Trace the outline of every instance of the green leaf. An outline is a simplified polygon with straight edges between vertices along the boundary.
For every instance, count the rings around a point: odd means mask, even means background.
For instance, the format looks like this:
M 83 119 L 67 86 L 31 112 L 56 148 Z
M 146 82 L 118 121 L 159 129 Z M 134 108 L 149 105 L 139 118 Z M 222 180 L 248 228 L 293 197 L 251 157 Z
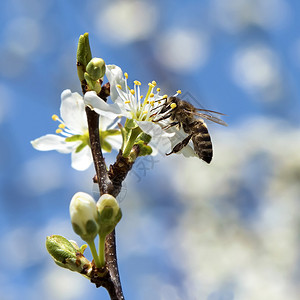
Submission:
M 151 146 L 150 146 L 146 144 L 142 141 L 139 141 L 136 143 L 135 144 L 139 145 L 140 151 L 138 156 L 146 156 L 151 154 L 152 153 L 152 149 Z

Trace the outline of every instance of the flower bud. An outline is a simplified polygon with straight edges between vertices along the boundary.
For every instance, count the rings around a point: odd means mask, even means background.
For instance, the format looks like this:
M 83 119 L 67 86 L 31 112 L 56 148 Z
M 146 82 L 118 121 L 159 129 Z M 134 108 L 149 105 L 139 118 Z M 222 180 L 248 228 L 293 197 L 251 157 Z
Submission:
M 97 203 L 97 205 L 98 211 L 100 215 L 99 222 L 99 235 L 103 237 L 107 235 L 111 232 L 112 232 L 115 227 L 120 220 L 122 216 L 122 213 L 118 203 L 116 199 L 111 195 L 107 194 L 103 194 L 99 199 Z
M 91 79 L 96 81 L 97 80 L 105 76 L 105 63 L 103 59 L 99 58 L 93 58 L 88 64 L 86 68 L 86 72 L 88 73 Z
M 99 229 L 98 223 L 99 221 L 99 214 L 97 210 L 96 204 L 93 198 L 89 194 L 81 192 L 77 192 L 73 197 L 70 204 L 70 213 L 72 225 L 75 232 L 77 234 L 84 240 L 88 242 L 93 241 L 97 234 Z
M 52 257 L 55 263 L 61 267 L 66 268 L 72 271 L 78 272 L 85 275 L 92 269 L 91 263 L 83 256 L 81 252 L 76 251 L 72 243 L 62 236 L 56 235 L 51 235 L 46 238 L 46 247 L 49 253 Z

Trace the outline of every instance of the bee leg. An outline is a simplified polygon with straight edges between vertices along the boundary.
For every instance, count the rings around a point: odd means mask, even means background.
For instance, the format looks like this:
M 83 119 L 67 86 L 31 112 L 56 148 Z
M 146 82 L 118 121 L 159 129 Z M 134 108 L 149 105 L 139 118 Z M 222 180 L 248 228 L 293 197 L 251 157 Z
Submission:
M 164 130 L 166 130 L 170 128 L 171 127 L 175 126 L 179 124 L 180 123 L 176 121 L 174 122 L 173 122 L 161 128 Z
M 156 120 L 153 120 L 153 122 L 158 122 L 166 119 L 170 117 L 171 117 L 171 113 L 169 114 L 168 114 Z
M 167 156 L 173 153 L 176 153 L 183 149 L 189 142 L 193 135 L 192 133 L 191 135 L 190 135 L 187 137 L 181 142 L 174 146 L 174 147 L 170 153 L 166 153 Z

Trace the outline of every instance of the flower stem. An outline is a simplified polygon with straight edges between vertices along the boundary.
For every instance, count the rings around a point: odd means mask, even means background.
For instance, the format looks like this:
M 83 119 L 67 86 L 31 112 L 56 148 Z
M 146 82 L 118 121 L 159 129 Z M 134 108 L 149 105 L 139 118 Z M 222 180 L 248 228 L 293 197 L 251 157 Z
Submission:
M 103 267 L 105 266 L 105 240 L 106 236 L 102 237 L 99 235 L 99 258 L 100 266 Z
M 123 152 L 123 157 L 128 157 L 133 146 L 135 142 L 137 137 L 142 131 L 138 126 L 131 131 L 130 137 L 127 143 Z
M 99 259 L 95 245 L 94 240 L 87 242 L 90 248 L 95 264 L 97 268 L 101 268 L 102 266 Z

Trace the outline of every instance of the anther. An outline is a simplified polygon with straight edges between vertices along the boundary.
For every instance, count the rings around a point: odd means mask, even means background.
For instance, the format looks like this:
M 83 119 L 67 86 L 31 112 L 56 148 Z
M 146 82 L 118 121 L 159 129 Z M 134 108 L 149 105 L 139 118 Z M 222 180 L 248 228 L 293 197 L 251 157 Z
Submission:
M 132 89 L 131 88 L 130 92 L 133 96 L 135 93 L 136 92 Z
M 141 84 L 141 82 L 137 80 L 136 81 L 135 79 L 134 84 L 140 86 Z
M 177 108 L 175 107 L 177 106 L 176 103 L 171 103 L 170 105 L 171 109 Z
M 177 90 L 177 94 L 181 94 L 183 92 L 181 90 Z
M 53 120 L 56 121 L 60 118 L 55 114 L 53 114 L 52 117 Z
M 57 129 L 56 132 L 57 134 L 62 133 L 62 129 Z
M 150 93 L 149 97 L 154 97 L 154 94 L 152 93 Z
M 156 81 L 152 81 L 152 85 L 155 86 L 157 85 Z
M 125 72 L 124 75 L 127 80 L 128 78 L 128 74 L 129 73 Z
M 57 126 L 61 129 L 63 129 L 67 126 L 66 125 L 62 123 Z
M 115 85 L 120 89 L 122 89 L 121 85 L 119 84 Z
M 126 103 L 124 104 L 127 104 L 131 102 L 128 100 L 124 102 Z
M 160 92 L 162 90 L 159 88 L 157 88 L 157 92 Z

